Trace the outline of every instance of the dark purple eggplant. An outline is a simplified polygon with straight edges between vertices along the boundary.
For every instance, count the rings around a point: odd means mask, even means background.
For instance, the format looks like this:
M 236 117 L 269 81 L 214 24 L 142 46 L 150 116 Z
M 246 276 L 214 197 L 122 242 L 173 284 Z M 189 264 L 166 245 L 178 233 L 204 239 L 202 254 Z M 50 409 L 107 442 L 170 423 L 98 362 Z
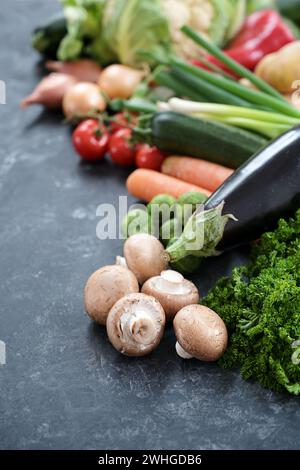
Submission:
M 204 207 L 195 212 L 186 225 L 180 238 L 166 249 L 172 263 L 173 262 L 191 255 L 199 257 L 207 257 L 236 246 L 244 244 L 257 239 L 265 232 L 274 229 L 279 219 L 293 215 L 300 206 L 300 127 L 296 127 L 275 140 L 251 158 L 229 178 L 223 184 L 205 203 Z
M 297 127 L 278 138 L 249 160 L 242 166 L 206 201 L 204 209 L 210 209 L 217 206 L 224 200 L 224 210 L 228 213 L 232 214 L 239 220 L 235 221 L 229 220 L 224 230 L 223 238 L 220 247 L 225 249 L 255 240 L 264 232 L 274 229 L 279 219 L 293 215 L 300 206 L 300 127 Z

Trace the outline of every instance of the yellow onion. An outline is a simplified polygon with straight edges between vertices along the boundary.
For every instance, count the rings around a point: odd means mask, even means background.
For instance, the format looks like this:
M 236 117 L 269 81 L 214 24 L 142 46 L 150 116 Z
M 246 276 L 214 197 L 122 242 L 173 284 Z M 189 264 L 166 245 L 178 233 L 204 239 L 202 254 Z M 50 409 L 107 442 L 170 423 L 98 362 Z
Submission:
M 106 107 L 106 103 L 104 98 L 98 86 L 94 84 L 87 82 L 80 82 L 69 89 L 65 95 L 63 101 L 63 110 L 65 115 L 67 119 L 72 119 L 78 117 L 86 116 L 92 112 L 99 112 L 104 111 Z
M 134 69 L 124 65 L 115 64 L 109 66 L 103 70 L 98 81 L 98 84 L 101 90 L 111 99 L 119 98 L 126 99 L 131 97 L 137 87 L 140 83 L 143 77 L 144 73 L 139 70 Z

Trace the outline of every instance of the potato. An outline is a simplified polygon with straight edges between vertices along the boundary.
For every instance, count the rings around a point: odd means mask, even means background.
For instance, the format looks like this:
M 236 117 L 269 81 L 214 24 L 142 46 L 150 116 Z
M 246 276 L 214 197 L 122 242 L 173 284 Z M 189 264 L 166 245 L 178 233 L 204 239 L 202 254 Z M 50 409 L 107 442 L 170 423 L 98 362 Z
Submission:
M 296 41 L 285 46 L 277 52 L 267 55 L 260 61 L 255 70 L 256 75 L 264 80 L 280 92 L 284 94 L 288 94 L 294 92 L 293 84 L 295 81 L 300 80 L 300 41 Z

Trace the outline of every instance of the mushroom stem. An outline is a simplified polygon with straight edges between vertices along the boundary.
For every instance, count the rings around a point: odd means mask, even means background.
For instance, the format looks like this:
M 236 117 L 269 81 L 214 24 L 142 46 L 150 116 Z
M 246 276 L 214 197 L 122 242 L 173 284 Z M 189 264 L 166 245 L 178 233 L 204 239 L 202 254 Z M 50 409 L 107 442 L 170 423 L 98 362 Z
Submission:
M 155 324 L 152 318 L 148 315 L 144 313 L 140 313 L 131 319 L 130 324 L 130 328 L 132 336 L 135 340 L 135 341 L 139 343 L 143 343 L 147 344 L 152 342 L 155 338 L 157 333 L 156 334 L 156 329 Z
M 179 343 L 180 342 L 176 342 L 175 348 L 178 355 L 180 357 L 183 359 L 192 359 L 193 357 L 193 356 L 186 352 Z
M 120 256 L 116 256 L 116 259 L 115 264 L 121 266 L 122 266 L 128 269 L 127 263 L 125 257 Z
M 166 270 L 161 273 L 161 277 L 165 280 L 171 283 L 180 283 L 184 281 L 184 277 L 179 273 L 175 271 L 171 270 Z
M 107 329 L 108 337 L 112 345 L 120 352 L 128 356 L 143 356 L 152 352 L 158 345 L 161 340 L 163 333 L 166 319 L 164 310 L 158 301 L 153 297 L 140 293 L 134 293 L 126 296 L 117 301 L 110 311 L 107 320 Z
M 136 312 L 132 315 L 124 314 L 120 319 L 120 325 L 124 335 L 128 339 L 137 343 L 147 345 L 154 341 L 157 335 L 157 330 L 155 322 L 152 316 L 146 312 L 140 311 L 141 312 Z

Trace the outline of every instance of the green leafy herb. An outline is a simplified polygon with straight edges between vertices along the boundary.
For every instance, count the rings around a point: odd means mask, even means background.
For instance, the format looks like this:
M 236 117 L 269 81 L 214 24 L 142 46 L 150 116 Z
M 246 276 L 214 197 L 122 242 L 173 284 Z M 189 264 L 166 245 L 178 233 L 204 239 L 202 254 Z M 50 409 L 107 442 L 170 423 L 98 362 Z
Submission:
M 230 334 L 229 348 L 219 363 L 224 368 L 240 367 L 243 378 L 257 381 L 265 387 L 278 391 L 284 390 L 296 395 L 300 394 L 300 209 L 294 218 L 288 221 L 280 220 L 276 231 L 264 234 L 260 243 L 253 248 L 250 264 L 234 269 L 231 278 L 225 278 L 219 281 L 204 300 L 205 304 L 216 311 L 224 319 Z

